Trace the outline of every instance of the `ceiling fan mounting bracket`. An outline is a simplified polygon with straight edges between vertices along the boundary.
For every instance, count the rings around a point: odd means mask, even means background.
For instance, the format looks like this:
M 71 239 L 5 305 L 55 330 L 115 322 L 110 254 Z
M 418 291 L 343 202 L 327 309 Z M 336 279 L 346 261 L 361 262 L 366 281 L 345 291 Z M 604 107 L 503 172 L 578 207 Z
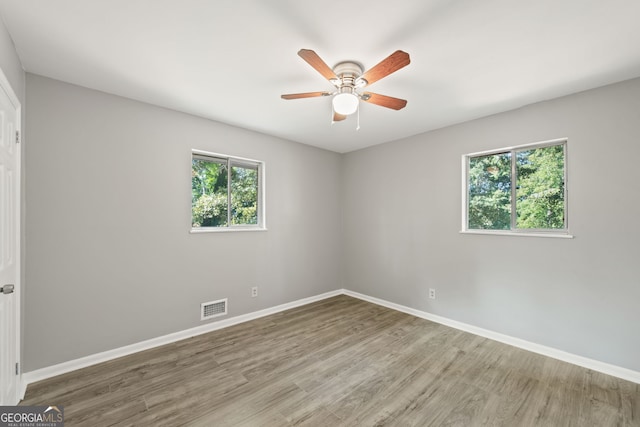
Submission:
M 361 76 L 363 72 L 363 67 L 359 63 L 348 61 L 347 61 L 336 64 L 333 69 L 334 73 L 341 78 L 343 75 L 348 76 L 353 76 L 354 79 Z

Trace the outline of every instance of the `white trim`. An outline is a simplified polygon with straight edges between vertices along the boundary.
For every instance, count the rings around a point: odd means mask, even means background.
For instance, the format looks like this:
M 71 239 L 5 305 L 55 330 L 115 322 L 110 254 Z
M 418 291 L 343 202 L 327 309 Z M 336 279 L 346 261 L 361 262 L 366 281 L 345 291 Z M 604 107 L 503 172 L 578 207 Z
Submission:
M 346 295 L 457 329 L 559 360 L 629 381 L 640 384 L 640 372 L 620 367 L 566 352 L 457 321 L 345 289 L 340 289 L 329 292 L 224 320 L 196 327 L 88 356 L 47 367 L 24 373 L 22 377 L 23 381 L 22 398 L 29 384 L 79 369 L 128 355 L 242 323 L 339 295 Z
M 208 157 L 212 157 L 217 158 L 221 160 L 225 160 L 230 159 L 237 160 L 241 162 L 246 162 L 252 164 L 264 164 L 263 161 L 231 155 L 212 152 L 196 149 L 191 149 L 192 154 L 200 155 Z
M 525 148 L 539 148 L 557 145 L 568 142 L 569 137 L 562 137 L 555 139 L 523 144 L 514 146 L 506 147 L 478 152 L 466 154 L 463 156 L 468 157 L 476 157 L 490 155 L 494 154 L 503 153 L 515 150 L 521 150 Z
M 19 190 L 18 197 L 15 204 L 16 226 L 16 230 L 15 255 L 16 259 L 15 264 L 16 272 L 14 297 L 15 301 L 15 319 L 14 319 L 17 336 L 17 346 L 15 356 L 16 360 L 19 364 L 19 372 L 16 385 L 16 392 L 19 396 L 14 396 L 17 404 L 21 395 L 22 390 L 27 388 L 23 378 L 22 369 L 23 364 L 21 358 L 22 334 L 21 318 L 22 292 L 22 249 L 21 245 L 22 235 L 22 203 L 23 199 L 22 190 L 22 157 L 24 142 L 21 117 L 22 107 L 20 101 L 13 88 L 2 69 L 0 67 L 0 87 L 7 95 L 16 112 L 16 127 L 15 131 L 19 131 L 19 144 L 16 143 L 16 158 L 17 156 L 16 169 L 15 184 Z M 9 135 L 9 142 L 13 143 L 14 135 Z
M 219 321 L 181 331 L 154 338 L 118 348 L 87 356 L 28 372 L 24 373 L 23 377 L 24 389 L 21 397 L 23 398 L 27 385 L 39 381 L 76 370 L 146 350 L 228 327 L 301 306 L 342 294 L 343 290 L 337 290 L 283 304 L 273 307 Z
M 369 302 L 441 324 L 516 347 L 579 366 L 639 384 L 640 384 L 640 372 L 577 355 L 500 333 L 464 323 L 426 312 L 348 290 L 344 290 L 343 294 Z
M 470 234 L 489 235 L 508 236 L 531 237 L 557 238 L 572 239 L 575 237 L 571 234 L 556 232 L 540 232 L 536 233 L 524 232 L 504 231 L 492 230 L 488 230 L 470 229 L 468 230 L 462 230 L 458 233 L 463 234 Z
M 190 231 L 191 234 L 218 233 L 233 232 L 255 232 L 268 231 L 268 228 L 261 227 L 255 226 L 257 227 L 192 227 Z
M 462 207 L 461 222 L 462 220 L 461 229 L 465 231 L 468 227 L 468 207 L 469 203 L 468 196 L 469 198 L 468 189 L 468 183 L 469 157 L 465 155 L 462 155 L 462 160 L 461 164 L 462 176 L 461 182 L 462 186 Z

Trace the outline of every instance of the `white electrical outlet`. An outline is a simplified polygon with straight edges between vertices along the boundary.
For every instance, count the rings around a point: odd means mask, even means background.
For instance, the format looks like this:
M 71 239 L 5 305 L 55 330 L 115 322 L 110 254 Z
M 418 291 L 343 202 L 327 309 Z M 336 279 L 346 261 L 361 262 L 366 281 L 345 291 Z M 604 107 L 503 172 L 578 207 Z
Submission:
M 256 286 L 257 287 L 252 287 L 251 290 L 251 296 L 253 297 L 257 297 L 258 295 L 258 287 Z
M 436 290 L 433 288 L 429 288 L 429 298 L 432 299 L 436 299 Z

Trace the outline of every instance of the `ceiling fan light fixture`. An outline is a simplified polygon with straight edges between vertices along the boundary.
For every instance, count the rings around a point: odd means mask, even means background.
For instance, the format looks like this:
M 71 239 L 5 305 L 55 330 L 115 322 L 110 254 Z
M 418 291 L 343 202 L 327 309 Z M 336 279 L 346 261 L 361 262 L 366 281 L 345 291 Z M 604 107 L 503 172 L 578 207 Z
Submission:
M 339 93 L 334 96 L 332 102 L 334 111 L 339 114 L 344 115 L 350 115 L 356 112 L 358 108 L 359 100 L 357 96 L 351 93 Z

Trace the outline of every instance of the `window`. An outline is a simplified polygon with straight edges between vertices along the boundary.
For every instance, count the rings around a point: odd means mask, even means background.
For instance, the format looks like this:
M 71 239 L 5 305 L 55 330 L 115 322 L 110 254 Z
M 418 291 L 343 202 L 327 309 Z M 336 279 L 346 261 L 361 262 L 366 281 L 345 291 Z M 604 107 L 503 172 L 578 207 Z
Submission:
M 478 231 L 532 234 L 538 233 L 567 234 L 567 199 L 565 157 L 567 139 L 562 139 L 524 146 L 462 156 L 465 174 L 463 231 Z
M 210 153 L 202 152 L 193 150 L 192 155 L 192 231 L 218 231 L 244 229 L 264 229 L 263 170 L 264 166 L 262 162 Z

